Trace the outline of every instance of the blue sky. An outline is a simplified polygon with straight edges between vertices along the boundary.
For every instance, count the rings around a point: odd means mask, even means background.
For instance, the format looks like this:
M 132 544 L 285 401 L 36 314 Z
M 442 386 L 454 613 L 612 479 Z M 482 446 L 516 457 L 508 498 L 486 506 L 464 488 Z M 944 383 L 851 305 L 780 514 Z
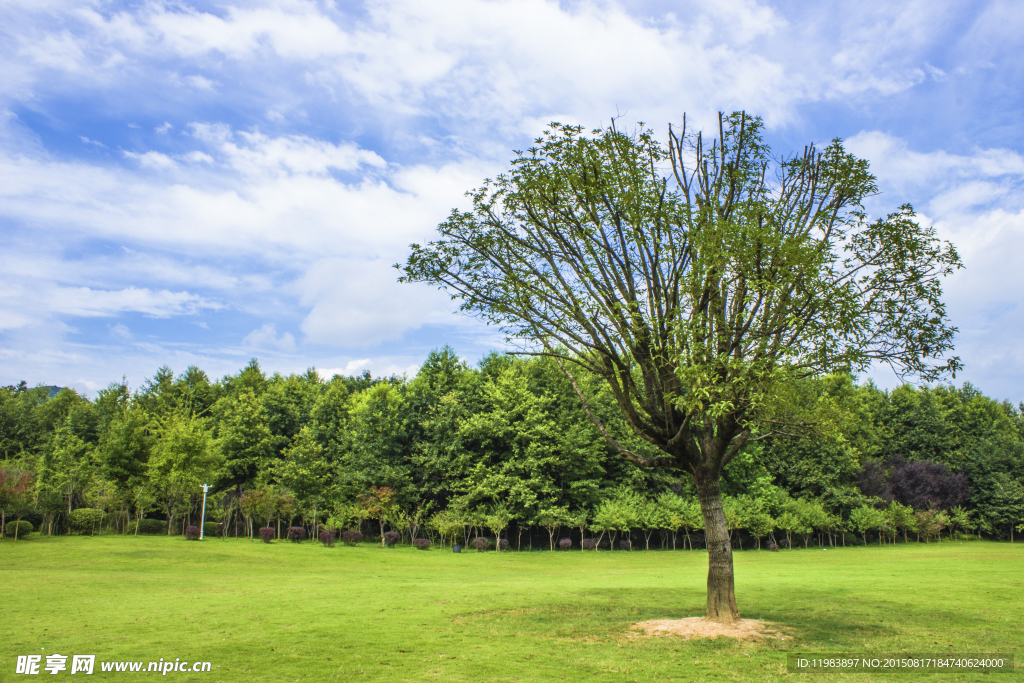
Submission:
M 429 350 L 448 343 L 470 361 L 503 344 L 500 332 L 454 314 L 451 300 L 428 287 L 398 285 L 391 264 L 404 259 L 409 242 L 429 240 L 435 227 L 483 178 L 495 175 L 552 120 L 600 126 L 617 113 L 662 131 L 686 112 L 692 121 L 709 125 L 718 110 L 744 109 L 765 117 L 770 142 L 779 154 L 841 136 L 852 151 L 870 160 L 883 192 L 868 205 L 876 216 L 907 202 L 959 249 L 967 268 L 945 281 L 945 297 L 966 368 L 962 377 L 998 399 L 1024 400 L 1024 109 L 1024 5 L 1018 2 L 629 2 L 576 2 L 455 0 L 374 2 L 63 2 L 59 0 L 6 0 L 0 8 L 0 381 L 67 385 L 91 393 L 124 375 L 135 387 L 164 363 L 179 371 L 194 363 L 215 377 L 238 370 L 254 355 L 270 371 L 414 372 Z M 880 370 L 875 381 L 890 387 L 897 381 Z

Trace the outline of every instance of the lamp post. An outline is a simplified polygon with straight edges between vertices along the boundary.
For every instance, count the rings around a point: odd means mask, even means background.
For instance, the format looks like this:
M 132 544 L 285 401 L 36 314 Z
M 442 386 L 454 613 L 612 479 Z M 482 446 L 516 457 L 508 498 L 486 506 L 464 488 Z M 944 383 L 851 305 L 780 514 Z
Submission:
M 205 508 L 207 492 L 209 487 L 208 484 L 203 484 L 202 488 L 204 492 L 200 530 L 200 540 L 204 540 L 203 539 L 205 524 Z

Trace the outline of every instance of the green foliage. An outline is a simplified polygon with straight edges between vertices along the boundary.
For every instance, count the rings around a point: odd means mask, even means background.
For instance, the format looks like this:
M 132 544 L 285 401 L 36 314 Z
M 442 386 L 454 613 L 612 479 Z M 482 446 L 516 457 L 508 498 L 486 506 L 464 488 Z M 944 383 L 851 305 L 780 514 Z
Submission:
M 5 523 L 3 531 L 5 536 L 9 538 L 14 538 L 16 534 L 18 539 L 27 538 L 34 530 L 33 526 L 28 520 L 13 520 Z
M 167 523 L 163 521 L 145 518 L 143 518 L 136 523 L 132 523 L 129 527 L 129 533 L 133 534 L 156 535 L 166 534 L 167 530 Z
M 72 511 L 68 516 L 68 526 L 72 532 L 84 535 L 91 535 L 97 531 L 103 516 L 103 511 L 95 508 L 79 508 Z

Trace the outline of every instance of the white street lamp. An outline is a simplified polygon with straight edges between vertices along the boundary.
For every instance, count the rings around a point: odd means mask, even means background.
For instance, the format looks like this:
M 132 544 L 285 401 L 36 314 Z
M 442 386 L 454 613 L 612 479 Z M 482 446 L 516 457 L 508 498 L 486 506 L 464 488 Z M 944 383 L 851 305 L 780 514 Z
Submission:
M 204 493 L 201 522 L 200 529 L 200 540 L 204 540 L 203 539 L 205 524 L 205 510 L 206 498 L 207 492 L 209 487 L 208 484 L 203 484 L 202 486 Z

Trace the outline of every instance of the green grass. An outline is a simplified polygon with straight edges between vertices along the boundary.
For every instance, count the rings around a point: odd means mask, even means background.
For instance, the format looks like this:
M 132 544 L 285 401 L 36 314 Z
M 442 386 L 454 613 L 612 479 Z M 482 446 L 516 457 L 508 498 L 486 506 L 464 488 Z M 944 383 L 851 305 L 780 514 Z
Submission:
M 701 552 L 582 552 L 484 553 L 350 547 L 208 539 L 201 543 L 163 537 L 33 537 L 25 541 L 0 541 L 0 680 L 13 680 L 17 654 L 95 654 L 101 660 L 189 659 L 213 662 L 211 674 L 167 674 L 176 681 L 660 681 L 889 680 L 906 676 L 786 674 L 786 651 L 885 653 L 1014 653 L 1023 660 L 1024 544 L 977 542 L 735 554 L 738 602 L 743 616 L 777 622 L 791 631 L 791 639 L 756 644 L 719 639 L 696 642 L 669 637 L 630 638 L 629 625 L 642 620 L 702 615 L 707 556 Z M 1013 674 L 915 674 L 916 680 L 1020 680 L 1020 668 Z M 93 680 L 134 678 L 133 674 L 100 673 L 98 662 Z

